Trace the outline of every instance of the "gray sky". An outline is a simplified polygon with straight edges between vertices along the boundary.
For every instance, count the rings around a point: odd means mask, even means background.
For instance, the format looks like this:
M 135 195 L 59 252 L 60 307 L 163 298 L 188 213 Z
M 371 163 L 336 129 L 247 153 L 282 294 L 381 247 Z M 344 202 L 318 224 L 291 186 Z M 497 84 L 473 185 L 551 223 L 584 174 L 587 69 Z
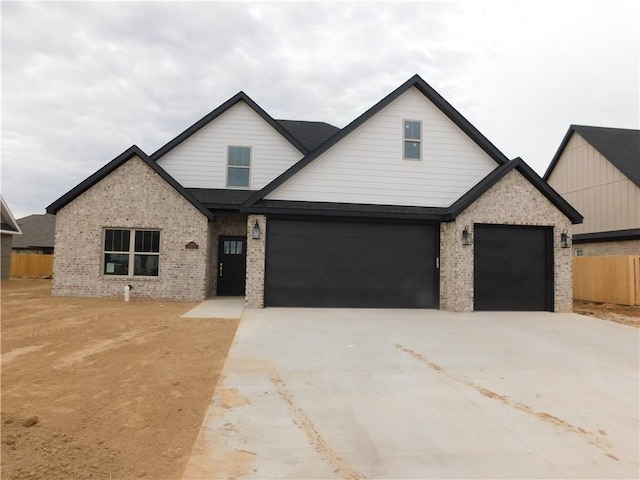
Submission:
M 334 2 L 197 2 L 94 2 L 1 3 L 2 144 L 1 191 L 16 217 L 44 212 L 45 207 L 134 143 L 150 154 L 242 89 L 274 118 L 324 121 L 343 127 L 417 72 L 509 158 L 520 156 L 542 176 L 570 124 L 639 128 L 640 2 L 616 0 L 596 1 L 510 1 Z

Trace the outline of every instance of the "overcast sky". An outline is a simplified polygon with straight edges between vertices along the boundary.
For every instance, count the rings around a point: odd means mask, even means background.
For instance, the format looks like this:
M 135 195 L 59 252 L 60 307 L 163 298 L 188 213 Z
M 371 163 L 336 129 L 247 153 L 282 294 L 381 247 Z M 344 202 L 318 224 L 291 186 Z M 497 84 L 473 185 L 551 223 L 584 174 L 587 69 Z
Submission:
M 570 124 L 639 128 L 640 1 L 543 1 L 348 2 L 197 2 L 83 2 L 1 3 L 2 144 L 1 192 L 16 217 L 43 212 L 47 206 L 134 143 L 150 154 L 241 89 L 276 119 L 321 120 L 343 127 L 417 72 L 509 158 L 520 156 L 542 176 Z

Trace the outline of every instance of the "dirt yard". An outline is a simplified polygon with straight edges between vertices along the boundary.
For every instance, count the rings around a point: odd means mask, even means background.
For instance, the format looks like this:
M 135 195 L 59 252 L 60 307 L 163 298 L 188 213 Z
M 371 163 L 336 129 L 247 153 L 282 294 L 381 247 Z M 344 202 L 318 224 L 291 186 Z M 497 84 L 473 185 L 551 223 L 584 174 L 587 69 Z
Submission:
M 600 303 L 576 300 L 573 303 L 573 311 L 578 314 L 587 315 L 631 326 L 640 327 L 640 306 L 630 306 L 605 303 Z
M 128 304 L 121 300 L 50 297 L 50 280 L 9 280 L 1 283 L 2 386 L 1 423 L 1 479 L 179 479 L 185 467 L 238 324 L 238 320 L 184 319 L 179 317 L 198 303 L 131 300 Z M 575 301 L 575 312 L 640 327 L 640 308 Z M 34 425 L 27 427 L 22 423 L 35 415 L 39 418 Z
M 1 479 L 180 479 L 185 467 L 238 324 L 238 320 L 182 319 L 181 315 L 198 304 L 183 302 L 101 299 L 51 297 L 49 280 L 8 280 L 1 283 L 2 384 L 1 425 Z M 28 427 L 22 424 L 35 414 L 38 422 Z

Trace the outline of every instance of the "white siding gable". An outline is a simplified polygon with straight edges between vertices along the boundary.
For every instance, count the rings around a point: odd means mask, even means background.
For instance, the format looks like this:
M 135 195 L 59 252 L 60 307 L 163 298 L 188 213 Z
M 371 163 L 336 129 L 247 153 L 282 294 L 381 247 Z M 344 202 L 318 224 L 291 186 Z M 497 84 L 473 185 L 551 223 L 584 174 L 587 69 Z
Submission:
M 219 116 L 158 160 L 158 164 L 185 188 L 226 188 L 227 156 L 228 146 L 251 146 L 251 168 L 250 189 L 259 190 L 304 156 L 248 105 L 241 101 Z
M 499 165 L 421 93 L 415 88 L 411 88 L 265 197 L 266 199 L 281 200 L 446 207 L 453 203 Z M 403 160 L 403 120 L 417 120 L 422 122 L 422 160 Z

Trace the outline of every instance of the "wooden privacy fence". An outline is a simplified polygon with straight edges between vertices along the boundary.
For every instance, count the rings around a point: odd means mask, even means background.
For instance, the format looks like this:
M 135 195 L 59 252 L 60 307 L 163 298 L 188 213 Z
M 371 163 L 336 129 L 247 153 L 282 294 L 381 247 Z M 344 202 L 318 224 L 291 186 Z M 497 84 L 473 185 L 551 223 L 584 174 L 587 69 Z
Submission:
M 20 278 L 48 278 L 52 276 L 53 272 L 53 261 L 54 255 L 36 254 L 19 254 L 13 253 L 11 259 L 11 277 Z
M 573 258 L 573 299 L 628 305 L 640 305 L 640 255 L 629 255 L 627 256 L 597 256 L 577 257 Z

